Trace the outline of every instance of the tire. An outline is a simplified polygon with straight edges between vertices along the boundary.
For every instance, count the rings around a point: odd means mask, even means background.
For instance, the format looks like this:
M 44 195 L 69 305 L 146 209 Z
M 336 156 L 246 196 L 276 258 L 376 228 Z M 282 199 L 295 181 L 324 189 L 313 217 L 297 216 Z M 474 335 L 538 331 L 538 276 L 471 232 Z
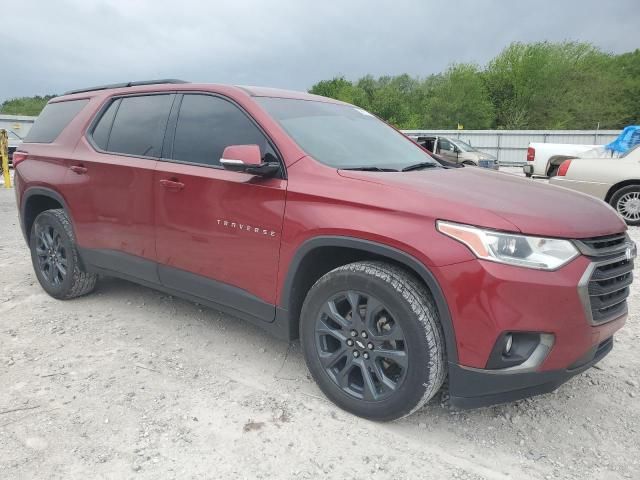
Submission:
M 549 169 L 548 173 L 548 177 L 550 178 L 556 176 L 559 168 L 559 165 L 552 165 Z
M 70 221 L 64 210 L 60 209 L 43 211 L 35 219 L 30 235 L 30 242 L 31 256 L 34 270 L 42 288 L 52 297 L 63 300 L 82 296 L 92 291 L 96 285 L 97 275 L 89 273 L 83 269 L 75 242 L 75 238 Z
M 404 269 L 384 262 L 368 261 L 353 263 L 336 268 L 322 277 L 308 292 L 301 312 L 300 333 L 302 347 L 307 365 L 313 377 L 325 395 L 342 409 L 358 416 L 377 421 L 391 421 L 408 415 L 419 409 L 439 391 L 445 379 L 445 343 L 435 304 L 430 293 L 422 283 Z M 356 319 L 352 317 L 353 305 L 358 305 Z
M 526 178 L 531 178 L 532 176 L 532 174 L 530 173 L 525 173 Z
M 462 165 L 469 166 L 478 166 L 478 165 L 471 161 L 464 161 L 463 160 Z
M 640 225 L 640 185 L 628 185 L 616 191 L 609 200 L 610 205 L 622 216 L 627 224 L 631 226 L 636 226 Z

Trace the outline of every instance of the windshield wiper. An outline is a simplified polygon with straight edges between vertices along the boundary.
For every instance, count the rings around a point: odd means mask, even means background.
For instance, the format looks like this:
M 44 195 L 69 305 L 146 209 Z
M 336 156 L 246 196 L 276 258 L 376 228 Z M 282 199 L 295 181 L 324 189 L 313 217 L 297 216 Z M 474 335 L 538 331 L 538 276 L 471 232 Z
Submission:
M 398 170 L 396 169 L 389 168 L 385 168 L 373 166 L 364 166 L 362 167 L 358 167 L 342 168 L 342 170 L 347 170 L 366 171 L 387 172 L 398 172 Z
M 415 164 L 402 168 L 402 170 L 400 171 L 404 172 L 422 169 L 439 167 L 441 166 L 436 163 L 432 162 L 423 162 Z

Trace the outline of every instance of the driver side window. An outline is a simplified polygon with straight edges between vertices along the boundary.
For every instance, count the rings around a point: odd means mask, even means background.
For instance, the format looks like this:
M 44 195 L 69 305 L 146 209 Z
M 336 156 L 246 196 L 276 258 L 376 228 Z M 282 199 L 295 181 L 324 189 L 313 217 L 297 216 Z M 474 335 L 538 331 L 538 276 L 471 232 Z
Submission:
M 453 151 L 453 147 L 451 143 L 448 140 L 440 138 L 438 141 L 438 151 Z
M 248 117 L 245 113 L 232 103 L 219 97 L 200 94 L 185 94 L 181 102 L 173 144 L 172 159 L 191 163 L 212 166 L 219 166 L 222 153 L 228 145 L 249 145 L 254 144 L 259 146 L 263 161 L 277 161 L 277 155 L 266 137 Z

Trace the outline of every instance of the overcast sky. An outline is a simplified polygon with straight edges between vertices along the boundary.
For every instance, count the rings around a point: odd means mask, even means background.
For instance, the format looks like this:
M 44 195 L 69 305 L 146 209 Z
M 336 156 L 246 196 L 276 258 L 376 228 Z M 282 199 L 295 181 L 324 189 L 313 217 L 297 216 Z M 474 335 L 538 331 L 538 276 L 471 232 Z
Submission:
M 3 22 L 0 37 L 2 65 L 0 72 L 0 101 L 11 97 L 63 92 L 70 89 L 113 82 L 169 77 L 195 81 L 271 86 L 305 90 L 317 81 L 341 74 L 353 80 L 368 73 L 375 75 L 407 73 L 422 76 L 441 71 L 453 62 L 473 62 L 483 65 L 513 41 L 563 40 L 567 39 L 591 42 L 606 51 L 618 53 L 640 48 L 640 17 L 638 0 L 522 0 L 392 0 L 234 0 L 230 1 L 164 0 L 0 0 Z

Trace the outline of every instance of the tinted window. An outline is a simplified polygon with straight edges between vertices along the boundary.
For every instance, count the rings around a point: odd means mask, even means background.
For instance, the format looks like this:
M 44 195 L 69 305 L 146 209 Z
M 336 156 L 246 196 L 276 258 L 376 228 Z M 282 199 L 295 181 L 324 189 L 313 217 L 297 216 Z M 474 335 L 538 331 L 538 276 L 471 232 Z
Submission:
M 103 150 L 106 150 L 109 136 L 113 123 L 114 117 L 121 100 L 117 100 L 112 102 L 95 127 L 92 134 L 93 139 L 97 147 Z
M 173 146 L 173 159 L 194 163 L 210 165 L 218 165 L 225 147 L 231 145 L 245 145 L 254 144 L 259 145 L 264 161 L 276 161 L 276 156 L 267 139 L 261 132 L 241 110 L 230 102 L 217 97 L 205 95 L 184 95 L 180 108 Z
M 317 160 L 327 165 L 338 168 L 354 168 L 373 167 L 398 169 L 421 162 L 437 163 L 426 152 L 405 136 L 362 109 L 347 105 L 295 99 L 259 97 L 255 98 L 284 129 L 300 147 Z
M 121 99 L 107 144 L 106 150 L 116 153 L 121 153 L 139 156 L 159 157 L 161 153 L 162 144 L 173 95 L 152 95 L 148 96 L 126 97 Z
M 40 114 L 26 137 L 25 142 L 34 143 L 51 143 L 58 137 L 63 130 L 88 102 L 88 99 L 81 100 L 67 101 L 47 104 Z

